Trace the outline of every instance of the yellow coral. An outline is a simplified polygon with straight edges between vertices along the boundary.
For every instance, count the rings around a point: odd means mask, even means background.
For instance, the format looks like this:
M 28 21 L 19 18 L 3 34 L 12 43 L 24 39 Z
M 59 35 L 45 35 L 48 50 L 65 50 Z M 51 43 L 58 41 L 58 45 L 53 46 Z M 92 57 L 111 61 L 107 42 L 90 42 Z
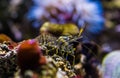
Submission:
M 78 27 L 74 24 L 70 23 L 64 24 L 58 24 L 47 22 L 43 24 L 40 29 L 40 33 L 44 33 L 45 32 L 50 33 L 56 36 L 65 35 L 78 35 L 79 31 Z

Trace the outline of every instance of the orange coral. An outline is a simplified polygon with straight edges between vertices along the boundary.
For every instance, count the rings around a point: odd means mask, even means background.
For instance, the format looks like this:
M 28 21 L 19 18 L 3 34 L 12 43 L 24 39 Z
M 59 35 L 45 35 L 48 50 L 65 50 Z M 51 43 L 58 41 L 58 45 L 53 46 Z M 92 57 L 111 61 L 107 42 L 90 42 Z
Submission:
M 12 41 L 12 39 L 8 36 L 4 34 L 0 34 L 0 43 L 6 42 L 4 43 L 9 43 L 9 48 L 12 49 L 19 44 L 15 43 L 17 42 Z
M 18 65 L 19 65 L 21 69 L 31 69 L 35 68 L 40 65 L 41 60 L 44 60 L 40 57 L 42 57 L 42 53 L 40 48 L 37 42 L 38 41 L 32 40 L 25 40 L 27 41 L 23 41 L 20 45 L 17 51 L 18 52 L 17 55 L 17 59 Z
M 5 41 L 12 41 L 11 38 L 4 34 L 0 34 L 0 43 L 3 43 Z

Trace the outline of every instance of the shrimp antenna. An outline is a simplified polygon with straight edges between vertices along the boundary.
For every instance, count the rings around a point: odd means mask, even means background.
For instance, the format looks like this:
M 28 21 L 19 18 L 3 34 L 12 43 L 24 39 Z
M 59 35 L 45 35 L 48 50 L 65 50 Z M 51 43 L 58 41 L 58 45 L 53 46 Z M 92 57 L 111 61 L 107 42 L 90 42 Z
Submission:
M 86 28 L 87 24 L 88 23 L 84 23 L 84 24 L 80 29 L 78 37 L 79 36 L 80 37 Z

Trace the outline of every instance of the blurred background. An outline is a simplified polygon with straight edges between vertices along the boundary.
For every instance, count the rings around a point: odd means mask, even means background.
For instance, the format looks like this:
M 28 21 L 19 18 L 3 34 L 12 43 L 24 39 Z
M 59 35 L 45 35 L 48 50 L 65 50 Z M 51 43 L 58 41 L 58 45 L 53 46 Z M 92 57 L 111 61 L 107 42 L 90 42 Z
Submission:
M 99 45 L 101 46 L 102 50 L 102 51 L 107 52 L 111 52 L 109 51 L 120 49 L 120 24 L 120 0 L 0 0 L 0 33 L 3 33 L 9 36 L 12 40 L 17 42 L 21 41 L 25 39 L 34 38 L 39 35 L 39 30 L 41 26 L 44 22 L 50 21 L 51 22 L 60 24 L 69 23 L 73 23 L 77 25 L 79 29 L 80 28 L 83 27 L 85 23 L 87 23 L 87 27 L 85 29 L 83 34 L 85 39 L 85 41 L 89 41 L 93 40 L 94 41 Z

